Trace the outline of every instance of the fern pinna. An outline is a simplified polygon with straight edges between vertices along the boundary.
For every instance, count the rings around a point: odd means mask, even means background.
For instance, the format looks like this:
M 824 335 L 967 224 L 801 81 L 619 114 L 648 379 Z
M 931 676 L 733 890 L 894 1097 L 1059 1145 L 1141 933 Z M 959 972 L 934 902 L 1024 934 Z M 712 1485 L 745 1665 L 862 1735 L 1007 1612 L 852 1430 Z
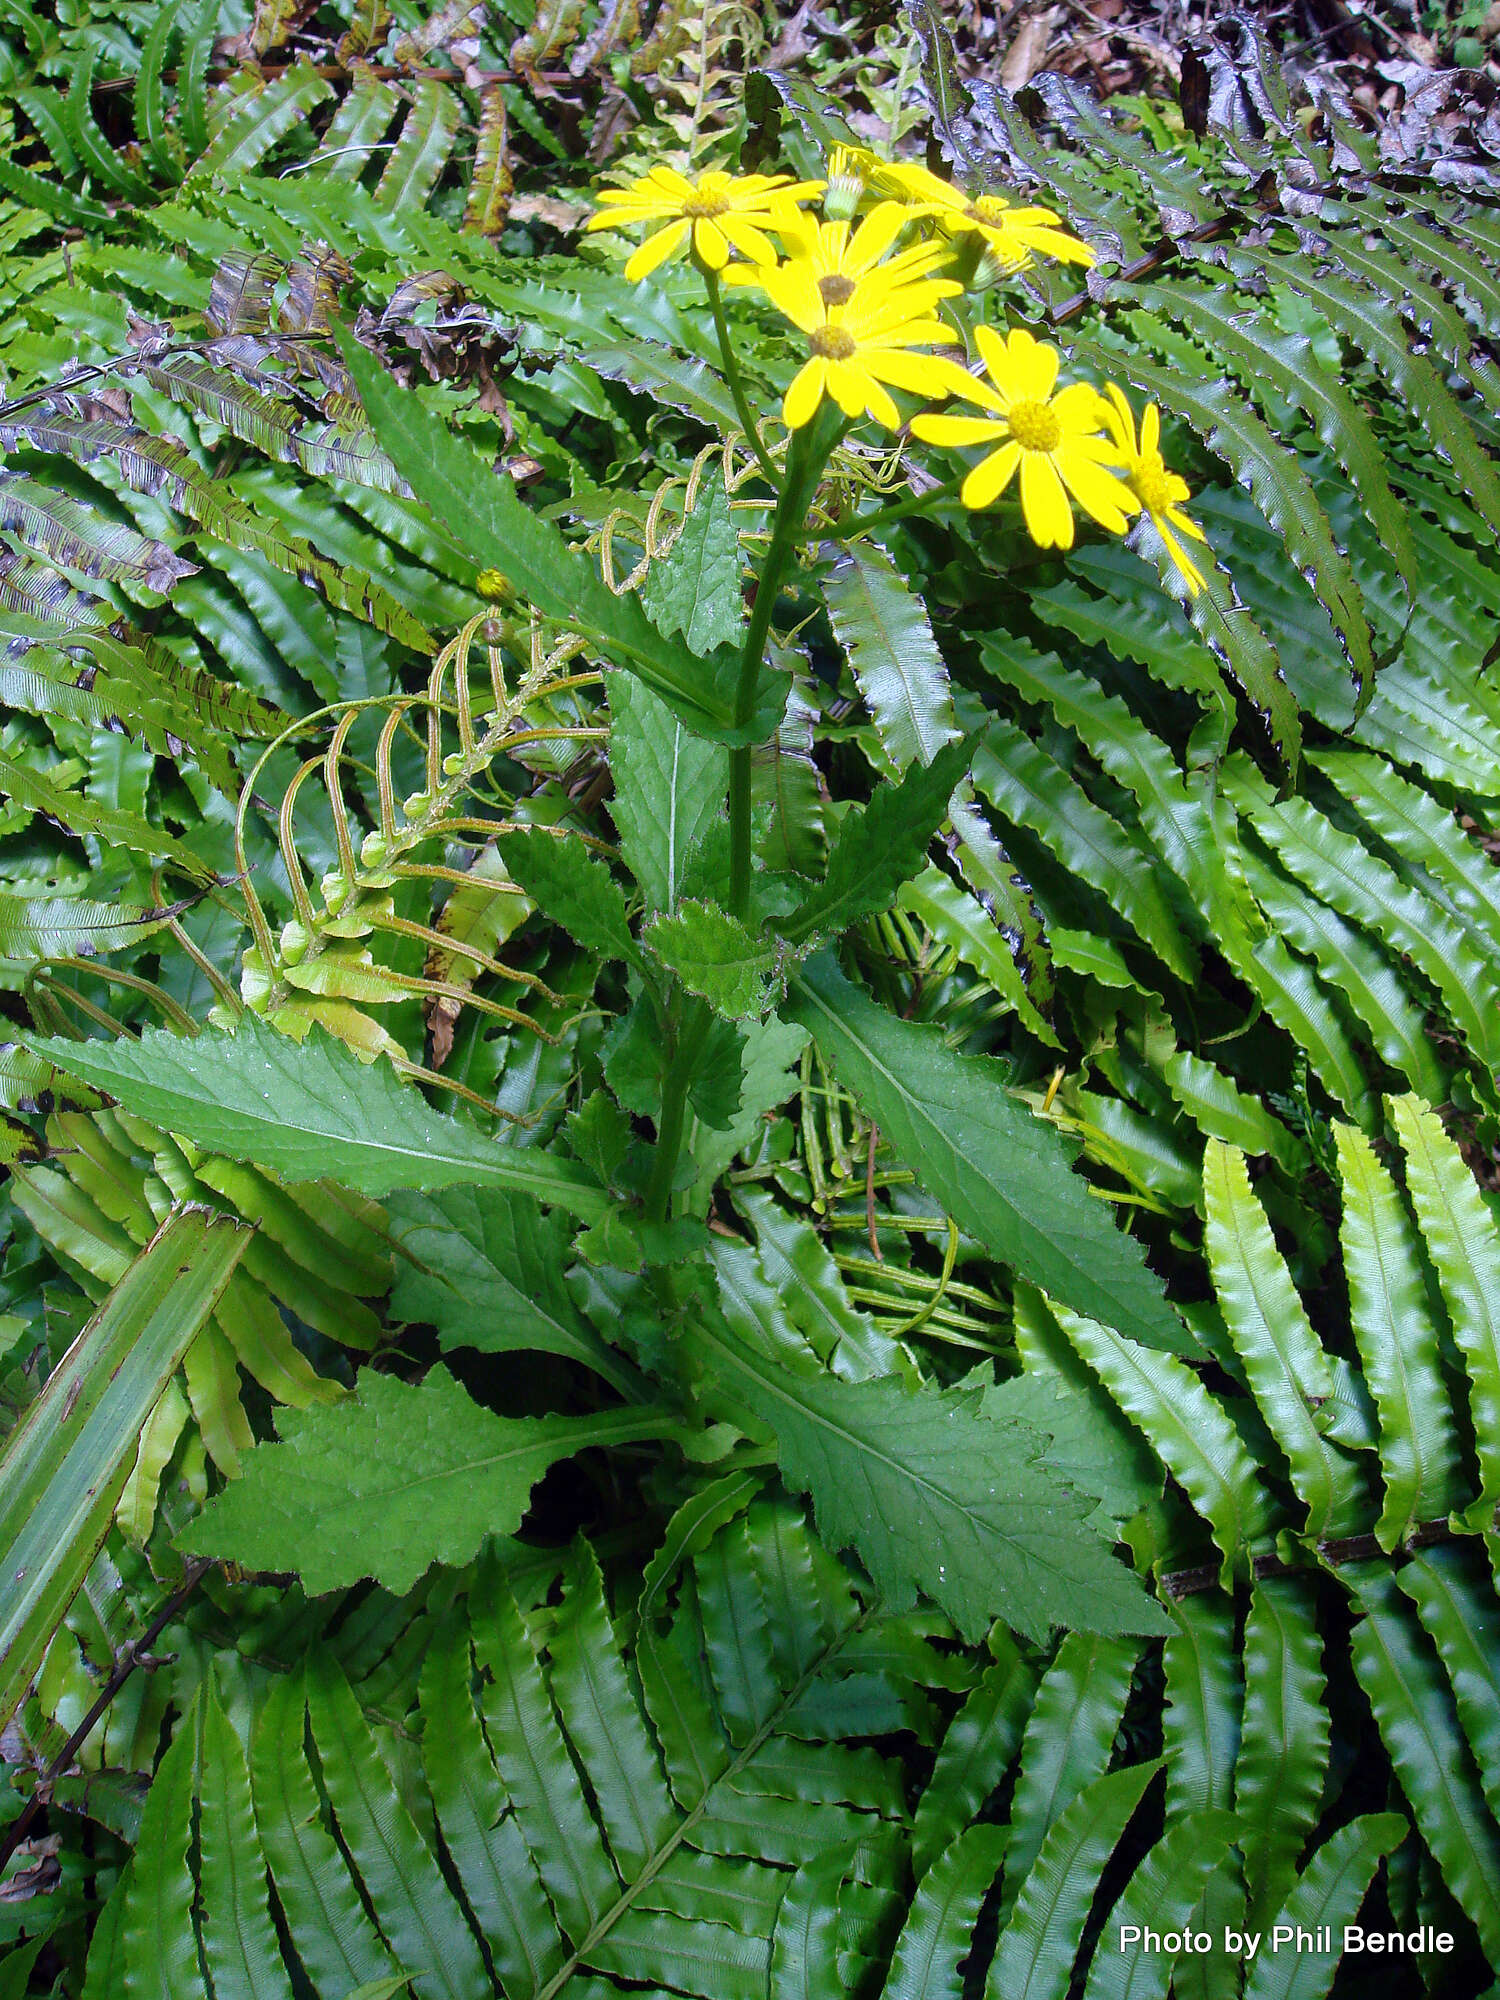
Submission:
M 73 1596 L 5 1740 L 56 1850 L 23 1849 L 0 1907 L 5 1977 L 85 1994 L 521 1994 L 1274 1995 L 1359 1987 L 1345 1925 L 1407 1937 L 1391 1990 L 1481 1992 L 1500 1953 L 1493 1517 L 1500 1486 L 1496 1225 L 1481 1166 L 1495 1140 L 1497 924 L 1489 856 L 1500 716 L 1471 634 L 1496 606 L 1493 175 L 1440 121 L 1377 130 L 1320 83 L 1300 102 L 1252 25 L 1227 21 L 1186 60 L 1184 107 L 1101 108 L 1055 77 L 1016 100 L 956 64 L 926 6 L 891 73 L 857 71 L 885 130 L 946 151 L 955 213 L 988 191 L 1052 202 L 1097 256 L 1089 280 L 1034 262 L 1003 308 L 1157 408 L 1212 554 L 1193 593 L 1148 507 L 1132 535 L 1042 554 L 1008 510 L 967 510 L 906 435 L 834 451 L 800 572 L 769 624 L 753 755 L 734 727 L 732 653 L 791 462 L 769 412 L 794 378 L 783 327 L 752 293 L 711 301 L 684 270 L 639 291 L 554 186 L 567 143 L 540 102 L 613 65 L 648 112 L 613 176 L 724 165 L 846 179 L 897 169 L 810 75 L 735 76 L 762 27 L 746 7 L 385 11 L 259 7 L 227 51 L 213 4 L 86 33 L 3 13 L 9 63 L 0 581 L 5 982 L 34 1045 L 0 1053 L 12 1193 L 0 1319 L 7 1410 L 204 1206 L 256 1225 L 132 1448 L 103 1550 L 69 1543 Z M 759 930 L 706 929 L 727 843 L 724 796 L 745 769 Z

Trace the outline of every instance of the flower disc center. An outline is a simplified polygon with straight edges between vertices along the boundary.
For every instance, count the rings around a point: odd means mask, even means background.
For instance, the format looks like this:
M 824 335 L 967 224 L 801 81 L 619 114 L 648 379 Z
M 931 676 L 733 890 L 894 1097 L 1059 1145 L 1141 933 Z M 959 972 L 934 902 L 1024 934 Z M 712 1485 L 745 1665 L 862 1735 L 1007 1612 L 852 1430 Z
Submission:
M 1128 483 L 1147 511 L 1154 514 L 1163 514 L 1173 502 L 1169 489 L 1169 478 L 1163 461 L 1158 454 L 1142 456 L 1130 474 Z
M 1062 426 L 1054 410 L 1045 402 L 1021 401 L 1011 405 L 1008 414 L 1009 427 L 1014 440 L 1026 451 L 1047 453 L 1057 450 L 1062 438 Z
M 682 197 L 681 213 L 684 218 L 693 220 L 714 218 L 728 211 L 730 203 L 723 194 L 700 192 Z
M 1001 197 L 985 195 L 975 198 L 963 211 L 967 219 L 985 226 L 995 226 L 1002 222 L 1010 205 Z
M 857 351 L 857 343 L 853 335 L 842 327 L 829 325 L 815 329 L 808 337 L 810 355 L 836 361 L 849 360 Z
M 823 276 L 818 281 L 819 293 L 826 307 L 835 307 L 845 305 L 854 294 L 857 288 L 856 280 L 848 276 L 836 273 Z

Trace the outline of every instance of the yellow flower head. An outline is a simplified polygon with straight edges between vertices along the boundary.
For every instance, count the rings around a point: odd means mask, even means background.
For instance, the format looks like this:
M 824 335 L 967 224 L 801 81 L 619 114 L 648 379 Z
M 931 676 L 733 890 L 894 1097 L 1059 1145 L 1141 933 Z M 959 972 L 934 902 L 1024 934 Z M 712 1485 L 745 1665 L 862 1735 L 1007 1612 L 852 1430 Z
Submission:
M 950 365 L 947 387 L 992 414 L 985 416 L 923 415 L 912 420 L 912 434 L 939 445 L 962 446 L 994 442 L 999 446 L 969 472 L 961 491 L 962 502 L 972 509 L 985 508 L 1002 494 L 1019 468 L 1022 511 L 1029 534 L 1042 547 L 1070 548 L 1075 538 L 1071 499 L 1111 532 L 1122 532 L 1141 502 L 1108 468 L 1120 463 L 1120 455 L 1103 430 L 1109 407 L 1090 384 L 1076 384 L 1056 391 L 1060 357 L 1057 348 L 1038 342 L 1023 329 L 1012 330 L 1005 341 L 987 325 L 975 329 L 988 380 L 983 382 Z
M 789 388 L 783 406 L 783 421 L 794 430 L 809 422 L 827 395 L 851 418 L 866 413 L 893 430 L 901 420 L 886 384 L 925 397 L 946 394 L 953 365 L 911 349 L 950 344 L 954 335 L 931 311 L 937 301 L 963 289 L 956 281 L 929 275 L 944 254 L 924 245 L 881 262 L 907 219 L 896 204 L 883 204 L 852 230 L 847 222 L 793 224 L 783 212 L 775 224 L 793 253 L 780 266 L 735 272 L 738 282 L 760 286 L 777 308 L 807 336 L 808 358 Z
M 1147 512 L 1191 594 L 1196 596 L 1205 585 L 1202 572 L 1180 544 L 1179 532 L 1206 544 L 1204 533 L 1180 508 L 1190 497 L 1190 488 L 1180 476 L 1166 469 L 1159 447 L 1160 431 L 1159 411 L 1155 404 L 1148 405 L 1141 420 L 1139 442 L 1130 403 L 1116 384 L 1105 385 L 1109 401 L 1104 407 L 1104 420 L 1119 451 L 1123 474 L 1138 508 Z
M 667 166 L 658 166 L 626 188 L 603 191 L 598 198 L 601 209 L 586 224 L 587 231 L 649 223 L 662 224 L 632 255 L 625 266 L 625 277 L 639 281 L 688 244 L 705 267 L 716 272 L 725 268 L 734 249 L 754 263 L 774 263 L 776 251 L 765 232 L 772 226 L 771 196 L 796 213 L 796 202 L 822 192 L 823 182 L 792 182 L 788 175 L 734 175 L 718 169 L 702 172 L 695 181 Z
M 1038 255 L 1087 267 L 1096 261 L 1093 250 L 1066 229 L 1055 212 L 1045 207 L 1016 207 L 994 192 L 972 197 L 920 165 L 880 164 L 873 177 L 879 189 L 935 222 L 940 232 L 952 238 L 967 233 L 977 234 L 1007 272 L 1022 269 Z

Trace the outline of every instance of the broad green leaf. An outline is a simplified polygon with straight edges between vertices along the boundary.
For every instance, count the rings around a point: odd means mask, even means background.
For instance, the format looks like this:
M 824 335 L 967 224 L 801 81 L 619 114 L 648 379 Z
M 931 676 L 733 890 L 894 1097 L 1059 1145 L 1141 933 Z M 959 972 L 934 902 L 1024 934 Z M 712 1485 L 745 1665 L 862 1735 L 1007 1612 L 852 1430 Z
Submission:
M 722 476 L 711 466 L 668 554 L 653 561 L 641 588 L 641 599 L 656 628 L 667 637 L 680 633 L 691 652 L 710 657 L 718 646 L 736 641 L 744 624 L 742 565 L 738 538 Z
M 1209 1877 L 1223 1865 L 1238 1828 L 1231 1813 L 1210 1809 L 1188 1814 L 1173 1824 L 1139 1864 L 1107 1918 L 1103 1934 L 1093 1954 L 1083 2000 L 1166 2000 L 1175 1955 L 1158 1947 L 1146 1948 L 1145 1932 L 1181 1934 L 1188 1925 Z
M 1206 1215 L 1205 1246 L 1214 1287 L 1230 1336 L 1262 1414 L 1290 1464 L 1293 1487 L 1307 1508 L 1306 1533 L 1316 1539 L 1353 1532 L 1363 1522 L 1366 1495 L 1361 1473 L 1318 1428 L 1314 1413 L 1335 1391 L 1330 1362 L 1313 1331 L 1273 1237 L 1270 1224 L 1252 1190 L 1244 1154 L 1214 1139 L 1205 1150 L 1203 1178 Z
M 459 1565 L 471 1559 L 487 1534 L 513 1534 L 525 1514 L 532 1488 L 553 1462 L 594 1445 L 614 1446 L 671 1433 L 674 1421 L 661 1411 L 621 1410 L 590 1416 L 500 1417 L 476 1403 L 440 1365 L 416 1387 L 369 1369 L 361 1374 L 354 1395 L 339 1405 L 276 1412 L 278 1442 L 256 1445 L 243 1455 L 241 1474 L 180 1534 L 180 1546 L 259 1569 L 296 1570 L 309 1594 L 321 1594 L 372 1576 L 397 1595 L 409 1589 L 434 1561 Z
M 1388 1755 L 1419 1830 L 1448 1888 L 1476 1927 L 1487 1959 L 1500 1960 L 1500 1833 L 1489 1813 L 1451 1693 L 1433 1646 L 1398 1593 L 1395 1581 L 1383 1564 L 1346 1565 L 1340 1572 L 1364 1618 L 1353 1627 L 1351 1649 L 1356 1677 L 1369 1700 Z
M 982 1904 L 1007 1855 L 1005 1826 L 969 1826 L 922 1876 L 890 1961 L 890 1974 L 879 2000 L 961 2000 L 965 1988 L 957 1969 L 974 1947 L 974 1930 Z
M 809 1029 L 825 1061 L 934 1199 L 992 1254 L 1053 1295 L 1150 1346 L 1192 1351 L 1193 1344 L 1168 1306 L 1133 1240 L 1118 1232 L 1105 1209 L 1070 1170 L 1068 1151 L 1055 1129 L 1033 1118 L 1007 1091 L 996 1065 L 952 1054 L 937 1030 L 898 1020 L 845 978 L 831 956 L 819 956 L 794 977 L 782 1014 Z
M 557 923 L 587 950 L 608 961 L 639 957 L 629 926 L 625 894 L 604 862 L 580 841 L 538 826 L 504 835 L 497 844 L 507 872 L 546 917 Z
M 1096 1779 L 1073 1800 L 1051 1828 L 1023 1885 L 1013 1913 L 1000 1938 L 985 1989 L 987 2000 L 1065 2000 L 1084 1925 L 1100 1876 L 1149 1784 L 1160 1769 L 1160 1761 L 1133 1765 Z
M 753 722 L 737 735 L 733 727 L 733 698 L 739 663 L 731 648 L 722 648 L 709 660 L 700 659 L 684 642 L 664 637 L 651 622 L 637 597 L 613 595 L 588 557 L 522 503 L 508 475 L 494 473 L 486 462 L 347 336 L 340 335 L 340 349 L 380 440 L 467 570 L 498 569 L 522 598 L 544 615 L 584 630 L 604 652 L 640 677 L 691 730 L 725 741 L 760 741 L 774 730 L 786 701 L 785 677 L 764 674 Z
M 219 1703 L 211 1680 L 204 1683 L 199 1789 L 199 1882 L 203 1947 L 217 2000 L 292 2000 L 292 1986 L 284 1967 L 272 1919 L 264 1863 L 259 1857 L 248 1766 L 242 1744 Z
M 1320 1814 L 1329 1759 L 1331 1733 L 1316 1600 L 1305 1579 L 1293 1576 L 1256 1579 L 1243 1638 L 1245 1689 L 1240 1744 L 1235 1766 L 1234 1804 L 1241 1828 L 1240 1845 L 1245 1862 L 1249 1921 L 1256 1929 L 1272 1917 L 1295 1880 L 1298 1857 Z
M 621 853 L 652 909 L 669 911 L 675 906 L 690 856 L 697 842 L 723 811 L 728 781 L 726 749 L 690 733 L 681 720 L 642 682 L 618 670 L 607 676 L 611 719 L 610 766 L 614 786 L 609 808 L 620 835 Z
M 781 924 L 782 932 L 797 942 L 821 934 L 839 934 L 853 924 L 887 909 L 900 886 L 921 870 L 930 841 L 947 814 L 948 802 L 968 767 L 970 744 L 966 741 L 950 743 L 935 754 L 929 765 L 912 765 L 898 784 L 880 784 L 866 809 L 850 809 L 841 822 L 831 850 L 826 878 Z
M 1489 1526 L 1500 1491 L 1500 1231 L 1466 1161 L 1436 1115 L 1414 1095 L 1393 1099 L 1390 1106 L 1406 1165 L 1406 1184 L 1469 1377 L 1469 1401 L 1482 1488 L 1467 1517 L 1474 1527 Z
M 1189 1367 L 1172 1355 L 1146 1348 L 1053 1303 L 1054 1315 L 1081 1357 L 1100 1378 L 1125 1414 L 1135 1423 L 1206 1521 L 1223 1556 L 1223 1574 L 1243 1566 L 1251 1546 L 1270 1535 L 1274 1515 L 1258 1466 L 1224 1410 Z
M 399 1261 L 390 1305 L 397 1319 L 432 1322 L 442 1347 L 502 1353 L 536 1349 L 584 1363 L 628 1397 L 635 1397 L 640 1380 L 627 1361 L 604 1343 L 578 1310 L 563 1276 L 572 1260 L 571 1229 L 558 1211 L 545 1211 L 526 1195 L 500 1189 L 454 1188 L 435 1196 L 401 1192 L 389 1204 L 390 1227 L 408 1255 Z
M 758 941 L 739 920 L 715 904 L 687 900 L 670 915 L 658 915 L 645 928 L 643 940 L 689 991 L 705 999 L 726 1019 L 741 1020 L 760 1015 L 771 1004 L 779 954 L 775 946 Z
M 23 1697 L 51 1638 L 102 1545 L 152 1407 L 216 1305 L 250 1238 L 247 1229 L 197 1210 L 173 1214 L 134 1261 L 58 1365 L 7 1440 L 0 1461 L 0 1560 L 7 1583 L 0 1619 L 0 1722 L 8 1721 Z
M 535 1150 L 506 1147 L 435 1111 L 382 1060 L 367 1065 L 316 1025 L 299 1045 L 247 1012 L 231 1035 L 212 1030 L 184 1040 L 165 1030 L 148 1030 L 138 1041 L 94 1042 L 32 1038 L 30 1046 L 66 1073 L 105 1089 L 131 1113 L 210 1150 L 269 1170 L 292 1182 L 329 1179 L 376 1198 L 402 1186 L 432 1190 L 457 1184 L 509 1187 L 594 1222 L 609 1207 L 609 1196 L 579 1166 Z
M 1163 1630 L 1162 1616 L 1106 1545 L 1080 1521 L 1093 1504 L 1076 1498 L 1036 1461 L 1040 1441 L 1021 1426 L 984 1417 L 980 1392 L 926 1388 L 914 1394 L 893 1378 L 847 1382 L 790 1366 L 769 1335 L 753 1347 L 717 1315 L 703 1310 L 686 1337 L 729 1407 L 775 1433 L 781 1470 L 790 1485 L 813 1495 L 820 1535 L 832 1550 L 850 1545 L 893 1605 L 911 1604 L 919 1588 L 939 1605 L 972 1643 L 996 1616 L 1038 1639 L 1053 1625 L 1117 1632 Z
M 1364 1815 L 1339 1828 L 1319 1846 L 1272 1922 L 1277 1926 L 1314 1935 L 1322 1927 L 1341 1940 L 1344 1927 L 1355 1920 L 1379 1863 L 1408 1837 L 1408 1822 L 1398 1813 Z M 1339 1967 L 1341 1953 L 1302 1953 L 1286 1947 L 1272 1951 L 1270 1938 L 1264 1938 L 1244 1988 L 1244 2000 L 1323 2000 Z
M 1384 1503 L 1374 1531 L 1383 1549 L 1393 1550 L 1418 1523 L 1444 1518 L 1462 1497 L 1462 1472 L 1434 1314 L 1429 1299 L 1417 1234 L 1391 1177 L 1364 1134 L 1341 1124 L 1334 1127 L 1343 1200 L 1340 1240 L 1349 1290 L 1351 1324 L 1365 1379 L 1379 1415 L 1380 1460 L 1385 1486 Z
M 1106 1771 L 1130 1692 L 1140 1646 L 1093 1634 L 1070 1632 L 1059 1647 L 1038 1688 L 1021 1746 L 1020 1765 L 1008 1815 L 1011 1837 L 1000 1917 L 1003 1924 L 1051 1829 L 1080 1792 Z
M 947 675 L 923 606 L 884 551 L 868 542 L 854 542 L 841 553 L 824 583 L 824 595 L 834 632 L 848 655 L 855 679 L 886 753 L 899 773 L 914 763 L 929 764 L 940 749 L 959 735 Z

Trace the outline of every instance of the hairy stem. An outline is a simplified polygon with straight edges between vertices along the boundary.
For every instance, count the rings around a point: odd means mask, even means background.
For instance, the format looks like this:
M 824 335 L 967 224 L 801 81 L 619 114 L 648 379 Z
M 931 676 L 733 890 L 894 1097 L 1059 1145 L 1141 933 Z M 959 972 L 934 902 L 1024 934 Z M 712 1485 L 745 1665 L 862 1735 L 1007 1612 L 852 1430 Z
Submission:
M 746 440 L 751 448 L 772 491 L 780 495 L 782 480 L 762 441 L 754 415 L 750 408 L 727 325 L 718 274 L 704 265 L 701 269 L 714 320 L 724 371 Z
M 661 1222 L 667 1220 L 685 1124 L 687 1096 L 703 1046 L 712 1023 L 712 1011 L 705 1001 L 692 997 L 682 1010 L 675 1047 L 662 1087 L 662 1106 L 651 1176 L 643 1205 L 648 1222 Z
M 757 580 L 756 595 L 741 655 L 734 720 L 737 731 L 745 731 L 753 719 L 758 684 L 775 605 L 796 556 L 806 517 L 825 464 L 843 428 L 836 406 L 825 404 L 811 423 L 793 434 L 786 472 L 772 524 L 771 539 Z M 729 750 L 730 875 L 728 909 L 742 919 L 749 909 L 751 878 L 751 745 L 742 742 Z

